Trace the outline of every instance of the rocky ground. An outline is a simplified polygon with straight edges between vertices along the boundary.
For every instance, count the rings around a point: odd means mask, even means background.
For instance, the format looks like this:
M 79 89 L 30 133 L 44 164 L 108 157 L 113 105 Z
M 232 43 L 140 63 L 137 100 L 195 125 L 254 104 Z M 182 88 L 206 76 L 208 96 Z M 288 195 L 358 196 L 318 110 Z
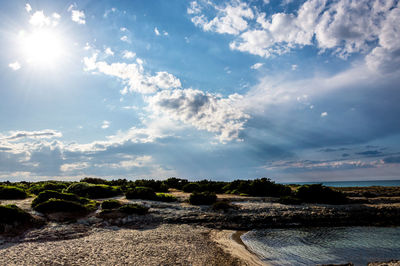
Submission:
M 204 227 L 185 225 L 164 225 L 139 229 L 133 229 L 114 227 L 107 227 L 97 228 L 81 226 L 60 225 L 56 226 L 49 225 L 42 229 L 36 230 L 19 239 L 12 242 L 8 241 L 0 245 L 0 265 L 134 265 L 249 265 L 244 261 L 223 251 L 209 236 L 211 230 Z M 57 231 L 70 232 L 70 234 L 63 233 L 54 235 L 50 234 Z

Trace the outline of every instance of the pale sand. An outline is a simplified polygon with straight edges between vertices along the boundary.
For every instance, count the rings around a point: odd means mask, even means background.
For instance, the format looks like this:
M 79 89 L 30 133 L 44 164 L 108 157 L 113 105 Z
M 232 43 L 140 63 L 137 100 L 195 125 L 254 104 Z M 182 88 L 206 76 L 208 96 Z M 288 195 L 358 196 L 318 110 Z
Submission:
M 136 230 L 138 229 L 114 228 L 95 228 L 89 235 L 74 239 L 51 241 L 39 241 L 16 243 L 5 243 L 0 246 L 0 265 L 259 265 L 255 257 L 242 246 L 235 242 L 230 237 L 233 231 L 219 231 L 199 226 L 181 225 L 169 225 L 165 224 L 155 228 Z M 220 246 L 227 248 L 229 253 L 225 252 Z M 217 243 L 211 240 L 215 239 Z
M 260 266 L 264 266 L 269 265 L 262 261 L 254 254 L 249 251 L 245 246 L 239 236 L 245 232 L 240 231 L 226 230 L 219 230 L 221 231 L 213 230 L 210 235 L 212 240 L 216 242 L 224 251 L 230 254 L 234 257 L 238 258 L 244 263 L 248 265 Z

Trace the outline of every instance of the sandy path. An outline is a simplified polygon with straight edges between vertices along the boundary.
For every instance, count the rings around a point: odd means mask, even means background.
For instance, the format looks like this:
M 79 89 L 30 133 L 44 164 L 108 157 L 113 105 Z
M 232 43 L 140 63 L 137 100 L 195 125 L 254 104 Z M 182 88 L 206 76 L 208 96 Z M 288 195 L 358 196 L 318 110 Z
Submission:
M 81 238 L 57 241 L 12 243 L 6 243 L 0 246 L 0 265 L 251 265 L 224 252 L 215 242 L 211 241 L 209 235 L 212 230 L 202 227 L 197 227 L 186 225 L 162 225 L 156 228 L 145 230 L 123 229 L 97 229 L 89 235 Z

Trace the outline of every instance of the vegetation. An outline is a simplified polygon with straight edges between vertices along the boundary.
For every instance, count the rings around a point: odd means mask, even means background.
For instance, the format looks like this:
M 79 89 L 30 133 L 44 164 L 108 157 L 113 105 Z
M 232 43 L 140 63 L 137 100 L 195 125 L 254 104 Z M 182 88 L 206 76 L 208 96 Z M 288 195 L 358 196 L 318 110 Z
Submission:
M 116 209 L 120 208 L 123 204 L 120 201 L 116 200 L 106 200 L 101 203 L 101 208 L 104 209 Z
M 212 208 L 213 210 L 218 211 L 227 211 L 232 208 L 233 208 L 233 205 L 228 201 L 218 201 L 214 203 L 213 202 Z
M 232 182 L 226 184 L 223 188 L 224 192 L 229 194 L 229 193 L 233 194 L 254 196 L 275 197 L 290 195 L 291 191 L 290 187 L 280 184 L 275 183 L 268 178 L 260 178 L 262 179 L 248 180 L 236 180 Z
M 117 196 L 122 194 L 122 190 L 119 187 L 106 185 L 102 184 L 92 184 L 84 182 L 78 182 L 80 183 L 75 183 L 70 185 L 65 191 L 65 192 L 72 193 L 82 197 L 86 197 L 92 199 L 103 198 L 107 198 Z
M 180 190 L 182 190 L 184 185 L 185 185 L 189 182 L 187 181 L 189 180 L 183 179 L 172 177 L 173 178 L 169 178 L 163 182 L 168 186 L 168 187 Z
M 289 205 L 298 205 L 302 203 L 303 201 L 300 199 L 294 196 L 290 195 L 288 196 L 284 196 L 280 197 L 279 202 L 279 203 Z
M 9 186 L 5 185 L 7 186 L 0 186 L 0 199 L 24 199 L 27 197 L 27 193 L 22 189 L 15 186 Z
M 63 193 L 49 190 L 41 192 L 31 203 L 33 209 L 39 212 L 45 213 L 62 212 L 86 212 L 95 210 L 97 206 L 97 202 L 86 198 L 80 197 L 74 194 L 70 193 Z
M 36 206 L 47 201 L 51 199 L 56 199 L 69 201 L 76 202 L 82 204 L 87 204 L 91 201 L 89 199 L 80 197 L 74 194 L 70 193 L 64 193 L 56 191 L 47 190 L 42 192 L 33 200 L 31 206 L 35 209 Z
M 164 193 L 156 193 L 156 200 L 164 202 L 172 202 L 177 201 L 177 198 L 174 196 L 170 194 Z
M 33 217 L 28 213 L 21 209 L 15 205 L 0 205 L 0 224 L 13 224 L 18 222 L 19 223 L 24 223 L 30 221 Z
M 156 195 L 153 189 L 148 187 L 134 187 L 136 188 L 129 189 L 125 194 L 127 199 L 137 199 L 154 200 L 156 199 Z
M 194 192 L 190 195 L 189 200 L 190 204 L 195 205 L 210 205 L 216 202 L 217 197 L 215 193 L 213 192 Z
M 137 204 L 126 204 L 122 206 L 118 209 L 118 210 L 124 213 L 129 214 L 136 214 L 143 215 L 147 213 L 148 212 L 148 208 L 144 206 Z
M 300 199 L 301 201 L 309 203 L 313 203 L 334 204 L 344 204 L 348 203 L 347 197 L 342 193 L 338 191 L 335 191 L 328 187 L 323 186 L 320 184 L 313 184 L 311 185 L 304 185 L 298 188 L 296 192 L 296 197 Z
M 200 190 L 200 185 L 198 183 L 192 182 L 190 183 L 189 183 L 183 186 L 183 191 L 189 193 L 196 192 L 194 191 L 199 192 Z
M 74 213 L 85 213 L 90 210 L 85 206 L 77 202 L 51 198 L 51 199 L 39 204 L 35 207 L 35 210 L 42 213 L 67 212 Z
M 61 192 L 62 190 L 67 188 L 67 184 L 60 182 L 46 182 L 44 183 L 40 183 L 32 186 L 29 190 L 32 193 L 36 195 L 37 195 L 42 192 L 48 190 L 57 191 Z

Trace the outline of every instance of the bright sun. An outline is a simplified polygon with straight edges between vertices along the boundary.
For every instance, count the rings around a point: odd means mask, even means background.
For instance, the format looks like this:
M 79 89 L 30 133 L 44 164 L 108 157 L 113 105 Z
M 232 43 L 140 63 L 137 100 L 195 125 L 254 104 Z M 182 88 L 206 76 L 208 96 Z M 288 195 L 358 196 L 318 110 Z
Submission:
M 30 63 L 36 66 L 41 66 L 45 67 L 52 66 L 56 63 L 61 59 L 65 52 L 65 51 L 61 37 L 56 31 L 49 29 L 39 29 L 29 33 L 23 31 L 20 35 L 21 47 L 24 58 Z

